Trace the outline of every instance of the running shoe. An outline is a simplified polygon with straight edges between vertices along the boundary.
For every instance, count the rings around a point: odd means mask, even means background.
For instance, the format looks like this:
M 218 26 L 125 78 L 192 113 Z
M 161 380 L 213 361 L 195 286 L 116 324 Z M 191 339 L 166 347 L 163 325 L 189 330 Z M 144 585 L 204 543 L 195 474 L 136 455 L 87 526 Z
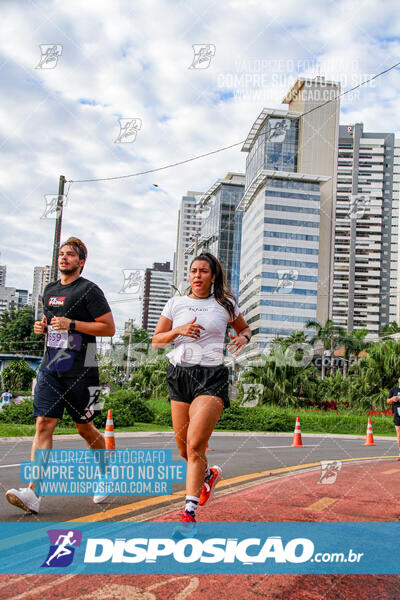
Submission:
M 110 494 L 109 491 L 108 481 L 105 477 L 101 477 L 98 481 L 97 492 L 98 493 L 93 496 L 93 502 L 97 504 L 99 504 L 103 502 L 108 498 Z
M 31 488 L 27 487 L 28 488 L 11 489 L 6 492 L 5 496 L 9 503 L 20 508 L 26 512 L 30 512 L 34 514 L 38 514 L 39 512 L 41 498 L 37 496 Z
M 196 519 L 191 515 L 184 510 L 180 518 L 179 525 L 175 529 L 172 535 L 173 539 L 179 539 L 192 537 L 196 534 L 197 530 L 196 523 Z
M 212 473 L 212 477 L 208 481 L 203 483 L 203 485 L 199 501 L 199 506 L 203 506 L 213 500 L 216 485 L 218 481 L 222 479 L 222 470 L 219 466 L 215 465 L 216 466 L 210 467 Z

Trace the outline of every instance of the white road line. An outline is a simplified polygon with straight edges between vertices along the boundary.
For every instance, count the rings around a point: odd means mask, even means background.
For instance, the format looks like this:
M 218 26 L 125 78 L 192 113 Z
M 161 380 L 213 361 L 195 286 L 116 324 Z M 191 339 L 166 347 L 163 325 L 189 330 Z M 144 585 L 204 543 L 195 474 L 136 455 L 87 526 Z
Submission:
M 20 465 L 20 463 L 16 464 L 6 465 L 0 465 L 0 469 L 4 468 L 19 467 Z
M 281 446 L 276 445 L 278 446 L 265 446 L 257 447 L 257 449 L 267 449 L 284 448 L 290 448 L 294 447 L 291 445 L 287 445 Z M 316 447 L 320 446 L 320 444 L 310 445 L 304 444 L 304 445 L 300 447 Z M 293 446 L 295 447 L 297 446 Z

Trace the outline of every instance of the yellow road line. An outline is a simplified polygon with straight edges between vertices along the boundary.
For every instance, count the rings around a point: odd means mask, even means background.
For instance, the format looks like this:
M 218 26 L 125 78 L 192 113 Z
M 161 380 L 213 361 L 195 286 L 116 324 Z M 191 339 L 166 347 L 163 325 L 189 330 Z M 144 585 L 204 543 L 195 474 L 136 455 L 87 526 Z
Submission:
M 67 521 L 68 522 L 96 522 L 114 518 L 131 512 L 135 512 L 170 501 L 174 501 L 185 496 L 185 491 L 182 490 L 167 496 L 160 496 L 147 499 L 121 506 L 101 512 L 94 513 Z M 297 465 L 243 475 L 224 480 L 218 483 L 218 489 L 255 479 L 255 486 L 259 478 L 293 472 L 306 469 L 320 466 L 321 462 L 317 462 Z M 397 456 L 377 456 L 373 457 L 352 458 L 344 459 L 332 459 L 332 462 L 339 460 L 343 463 L 348 462 L 397 458 Z M 169 510 L 166 505 L 166 512 Z
M 400 468 L 396 468 L 398 469 L 393 469 L 386 471 L 385 471 L 381 474 L 391 474 L 398 473 L 400 472 Z
M 306 508 L 306 510 L 317 511 L 315 512 L 320 512 L 324 510 L 329 506 L 334 503 L 338 500 L 337 498 L 323 497 Z

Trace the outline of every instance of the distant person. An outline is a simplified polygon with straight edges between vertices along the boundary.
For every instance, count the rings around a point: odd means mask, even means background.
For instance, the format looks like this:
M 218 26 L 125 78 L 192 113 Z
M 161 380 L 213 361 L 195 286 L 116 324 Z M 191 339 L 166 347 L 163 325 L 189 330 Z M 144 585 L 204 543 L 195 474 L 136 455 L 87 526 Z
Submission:
M 34 461 L 36 449 L 52 449 L 53 435 L 58 419 L 62 418 L 65 408 L 73 420 L 77 430 L 91 449 L 105 449 L 104 438 L 93 424 L 93 420 L 100 412 L 96 396 L 91 395 L 91 388 L 99 389 L 99 373 L 95 357 L 96 351 L 90 352 L 89 366 L 85 365 L 87 351 L 91 345 L 95 347 L 96 336 L 114 336 L 115 327 L 111 310 L 102 290 L 94 283 L 80 276 L 87 258 L 87 249 L 83 242 L 77 238 L 70 238 L 60 246 L 58 261 L 61 278 L 48 284 L 44 290 L 43 299 L 44 315 L 42 320 L 34 322 L 34 333 L 39 334 L 46 333 L 46 350 L 37 374 L 37 379 L 34 393 L 33 414 L 36 418 L 36 431 L 31 451 L 31 461 Z M 41 499 L 35 494 L 33 481 L 25 488 L 11 489 L 6 492 L 6 498 L 12 504 L 28 512 L 38 513 Z M 102 502 L 108 495 L 99 493 L 92 498 L 97 503 Z
M 236 356 L 250 340 L 251 331 L 240 312 L 234 297 L 229 291 L 221 263 L 210 253 L 204 252 L 192 260 L 189 273 L 190 289 L 189 295 L 172 297 L 167 303 L 162 312 L 153 336 L 152 343 L 154 348 L 162 348 L 173 342 L 173 350 L 167 355 L 170 361 L 167 374 L 173 426 L 176 443 L 180 453 L 187 461 L 186 502 L 180 521 L 187 524 L 195 523 L 196 509 L 212 500 L 216 484 L 222 477 L 222 469 L 218 466 L 209 467 L 205 453 L 208 441 L 223 411 L 230 403 L 228 395 L 228 369 L 223 363 L 223 353 L 226 330 L 228 323 L 236 333 L 226 347 Z
M 396 431 L 399 451 L 399 456 L 397 460 L 400 460 L 400 386 L 400 376 L 398 379 L 398 384 L 390 389 L 387 403 L 391 405 L 394 417 L 394 423 Z
M 1 408 L 2 410 L 4 406 L 9 406 L 11 402 L 11 400 L 13 396 L 9 389 L 6 390 L 6 391 L 1 394 Z

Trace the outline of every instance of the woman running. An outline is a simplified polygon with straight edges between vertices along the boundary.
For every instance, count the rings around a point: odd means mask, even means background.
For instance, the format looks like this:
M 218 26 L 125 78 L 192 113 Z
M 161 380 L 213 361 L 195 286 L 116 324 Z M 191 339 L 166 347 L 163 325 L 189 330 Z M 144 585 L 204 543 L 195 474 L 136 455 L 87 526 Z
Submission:
M 188 295 L 172 297 L 163 309 L 152 339 L 153 348 L 163 348 L 173 341 L 173 350 L 167 354 L 170 362 L 167 372 L 167 380 L 169 385 L 172 419 L 175 438 L 181 456 L 187 460 L 186 503 L 180 522 L 195 523 L 196 508 L 212 500 L 216 483 L 223 477 L 220 466 L 209 467 L 205 453 L 208 441 L 222 413 L 223 408 L 229 407 L 228 386 L 228 369 L 223 363 L 223 350 L 227 323 L 236 331 L 236 336 L 229 334 L 231 341 L 225 348 L 237 356 L 250 340 L 251 331 L 240 312 L 236 302 L 227 285 L 221 263 L 210 253 L 204 252 L 192 260 L 189 273 L 190 291 Z

